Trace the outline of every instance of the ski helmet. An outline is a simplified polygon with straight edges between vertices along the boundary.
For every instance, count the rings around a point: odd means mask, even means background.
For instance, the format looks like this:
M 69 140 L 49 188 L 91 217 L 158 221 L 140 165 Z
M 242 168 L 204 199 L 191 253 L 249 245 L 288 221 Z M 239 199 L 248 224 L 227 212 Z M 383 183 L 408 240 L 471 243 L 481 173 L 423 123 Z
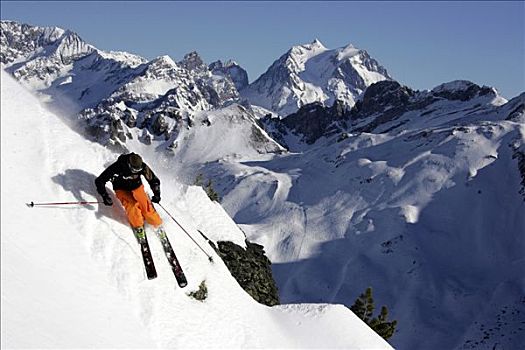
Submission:
M 128 161 L 128 165 L 130 170 L 134 173 L 138 173 L 142 170 L 143 162 L 142 158 L 137 154 L 133 153 L 132 152 L 129 156 Z

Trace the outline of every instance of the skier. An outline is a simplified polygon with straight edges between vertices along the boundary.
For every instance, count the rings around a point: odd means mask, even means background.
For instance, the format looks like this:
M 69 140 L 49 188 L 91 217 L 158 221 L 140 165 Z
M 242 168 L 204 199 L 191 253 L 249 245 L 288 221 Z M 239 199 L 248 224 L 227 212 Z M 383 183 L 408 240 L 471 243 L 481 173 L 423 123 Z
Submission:
M 160 203 L 160 181 L 147 164 L 142 159 L 138 154 L 132 153 L 120 155 L 117 160 L 101 173 L 99 177 L 94 181 L 98 192 L 101 196 L 105 205 L 110 206 L 114 204 L 104 185 L 109 181 L 111 181 L 117 198 L 119 199 L 125 209 L 129 223 L 135 232 L 142 236 L 144 233 L 144 220 L 157 229 L 162 224 L 162 220 L 159 215 L 155 210 L 152 203 Z M 141 175 L 147 180 L 154 195 L 150 200 L 144 190 L 144 185 L 142 184 Z

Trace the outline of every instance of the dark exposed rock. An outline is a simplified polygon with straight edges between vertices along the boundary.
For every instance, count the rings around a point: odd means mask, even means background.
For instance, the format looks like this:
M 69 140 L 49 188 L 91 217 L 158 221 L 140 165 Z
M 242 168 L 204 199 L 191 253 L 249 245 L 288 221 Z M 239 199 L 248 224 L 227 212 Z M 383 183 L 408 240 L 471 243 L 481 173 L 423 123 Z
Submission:
M 207 69 L 207 67 L 197 52 L 193 51 L 185 55 L 183 60 L 179 62 L 179 64 L 190 71 L 202 71 Z
M 273 118 L 271 114 L 268 114 L 259 120 L 261 126 L 268 134 L 273 139 L 282 146 L 288 150 L 289 148 L 284 138 L 285 135 L 288 135 L 288 130 L 285 125 L 281 121 L 281 120 L 277 118 Z
M 309 144 L 313 143 L 322 136 L 327 136 L 341 131 L 341 126 L 338 124 L 346 121 L 348 114 L 348 110 L 345 105 L 338 101 L 336 101 L 333 106 L 328 108 L 317 102 L 303 106 L 295 113 L 290 115 L 282 120 L 283 125 L 295 132 L 304 136 L 304 141 Z
M 311 145 L 322 136 L 329 136 L 346 131 L 357 132 L 368 132 L 385 123 L 396 119 L 412 108 L 420 108 L 431 103 L 433 99 L 427 99 L 423 102 L 419 101 L 414 102 L 410 100 L 416 93 L 409 88 L 401 85 L 395 81 L 385 80 L 371 85 L 365 92 L 362 100 L 358 101 L 352 109 L 337 99 L 332 106 L 327 107 L 317 102 L 303 106 L 296 112 L 281 120 L 268 118 L 263 120 L 266 125 L 271 124 L 270 129 L 274 130 L 271 135 L 284 145 L 283 137 L 288 129 L 296 134 L 302 135 L 305 142 Z M 351 128 L 352 124 L 373 115 L 377 115 L 375 119 L 368 123 L 357 128 Z M 403 124 L 398 122 L 397 127 Z
M 198 290 L 188 293 L 188 296 L 193 298 L 197 300 L 202 302 L 203 301 L 207 298 L 208 294 L 208 290 L 205 281 L 202 281 L 200 285 Z
M 166 117 L 162 114 L 156 114 L 156 116 L 152 125 L 152 130 L 155 136 L 156 135 L 161 135 L 167 131 L 168 127 L 168 123 Z
M 520 151 L 516 150 L 513 155 L 513 158 L 517 159 L 518 165 L 518 170 L 520 174 L 522 180 L 521 181 L 521 188 L 519 192 L 523 197 L 523 198 L 525 202 L 525 152 Z
M 422 111 L 438 100 L 443 99 L 466 101 L 481 96 L 497 96 L 496 90 L 485 86 L 481 87 L 468 81 L 456 81 L 440 85 L 431 91 L 423 93 L 417 92 L 392 80 L 384 80 L 371 85 L 365 91 L 361 100 L 358 100 L 350 111 L 344 104 L 337 101 L 330 107 L 324 106 L 320 103 L 315 103 L 304 106 L 294 113 L 281 120 L 280 119 L 264 118 L 263 120 L 271 135 L 282 144 L 285 144 L 284 137 L 288 131 L 303 136 L 303 141 L 309 144 L 316 142 L 320 137 L 347 132 L 355 133 L 370 132 L 388 132 L 401 128 L 408 120 L 399 118 L 409 111 Z M 508 119 L 516 119 L 521 116 L 525 108 L 523 104 L 517 106 L 509 115 Z M 436 111 L 431 109 L 419 114 L 423 117 Z M 481 104 L 477 104 L 473 107 L 474 112 Z
M 411 99 L 415 93 L 413 90 L 394 81 L 382 81 L 370 86 L 365 92 L 362 101 L 356 104 L 350 113 L 352 120 L 359 120 L 374 115 L 378 116 L 369 123 L 360 127 L 353 129 L 352 132 L 370 132 L 379 126 L 388 122 L 395 120 L 405 113 L 410 109 Z
M 525 116 L 525 104 L 523 103 L 521 103 L 512 110 L 509 114 L 505 120 L 516 121 L 518 121 L 518 119 L 523 117 L 524 114 Z
M 477 96 L 482 96 L 491 94 L 496 95 L 495 91 L 491 88 L 486 86 L 481 87 L 471 82 L 467 81 L 456 81 L 454 82 L 448 83 L 440 85 L 432 90 L 433 95 L 450 100 L 455 100 L 466 101 L 471 99 Z
M 229 77 L 233 82 L 237 90 L 239 91 L 246 87 L 249 84 L 247 72 L 240 66 L 236 62 L 230 61 L 224 63 L 219 60 L 210 64 L 209 68 L 213 74 L 216 74 Z
M 224 99 L 221 98 L 215 89 L 204 81 L 202 80 L 197 80 L 197 84 L 204 98 L 208 103 L 214 107 L 219 107 L 224 100 L 234 98 L 235 96 L 235 92 L 232 92 L 232 94 L 227 96 L 224 96 Z
M 410 97 L 414 96 L 414 91 L 405 86 L 401 86 L 397 81 L 381 81 L 370 86 L 365 92 L 362 101 L 359 105 L 359 107 L 355 109 L 354 113 L 360 117 L 363 117 L 378 113 L 385 111 L 385 109 L 390 108 L 401 110 L 405 110 L 409 103 Z
M 217 246 L 212 245 L 219 255 L 223 260 L 233 276 L 244 290 L 258 302 L 270 306 L 277 305 L 280 303 L 277 288 L 271 270 L 271 262 L 265 255 L 263 246 L 246 241 L 247 248 L 244 249 L 232 242 L 226 241 L 218 241 Z
M 123 119 L 127 126 L 131 128 L 136 126 L 137 124 L 137 120 L 136 116 L 131 110 L 127 109 L 123 112 L 124 116 Z

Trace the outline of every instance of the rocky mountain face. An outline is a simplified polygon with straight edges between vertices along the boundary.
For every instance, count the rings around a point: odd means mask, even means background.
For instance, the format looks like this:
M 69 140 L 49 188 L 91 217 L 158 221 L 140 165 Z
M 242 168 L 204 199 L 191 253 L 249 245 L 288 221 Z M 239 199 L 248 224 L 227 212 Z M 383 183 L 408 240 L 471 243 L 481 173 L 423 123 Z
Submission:
M 245 88 L 248 84 L 248 75 L 246 71 L 234 61 L 230 60 L 224 63 L 219 60 L 210 64 L 209 68 L 213 74 L 217 75 L 221 75 L 230 78 L 233 82 L 238 91 L 240 91 Z
M 40 73 L 47 73 L 51 75 L 52 71 L 47 71 L 42 58 L 47 58 L 52 61 L 63 64 L 67 64 L 74 60 L 86 55 L 93 51 L 95 48 L 82 41 L 76 34 L 70 31 L 55 27 L 37 27 L 10 21 L 1 21 L 0 43 L 2 47 L 0 58 L 0 62 L 6 64 L 11 64 L 23 59 L 33 61 L 33 65 L 28 65 L 26 70 L 21 70 L 15 77 L 19 78 L 28 74 L 32 68 L 36 70 L 39 62 L 43 64 Z
M 210 244 L 224 262 L 233 276 L 244 290 L 260 303 L 269 306 L 280 304 L 278 292 L 272 273 L 270 261 L 265 254 L 263 246 L 250 242 L 246 239 L 246 249 L 230 241 L 218 241 L 216 246 L 212 241 Z
M 320 41 L 316 40 L 310 44 L 295 46 L 273 63 L 269 69 L 253 83 L 241 91 L 241 95 L 246 98 L 253 104 L 258 105 L 278 113 L 283 116 L 296 112 L 301 107 L 312 102 L 320 102 L 326 105 L 332 105 L 336 99 L 351 107 L 354 105 L 366 88 L 375 82 L 392 79 L 384 68 L 364 50 L 358 49 L 351 45 L 333 50 L 326 49 Z
M 141 57 L 122 52 L 104 52 L 86 43 L 75 33 L 55 27 L 39 27 L 8 21 L 2 21 L 2 34 L 1 38 L 2 52 L 1 61 L 5 66 L 6 70 L 30 87 L 53 97 L 66 95 L 70 104 L 78 111 L 88 108 L 93 108 L 103 102 L 107 106 L 108 100 L 117 101 L 130 101 L 136 104 L 148 103 L 159 104 L 169 96 L 175 95 L 178 110 L 191 112 L 215 108 L 238 98 L 238 91 L 228 72 L 243 71 L 238 65 L 224 65 L 222 74 L 215 74 L 202 61 L 196 52 L 189 53 L 177 64 L 167 56 L 161 56 L 149 62 Z
M 125 148 L 126 140 L 137 139 L 149 144 L 154 139 L 169 141 L 166 147 L 174 146 L 173 138 L 181 127 L 192 127 L 192 119 L 198 112 L 218 109 L 239 101 L 238 89 L 248 85 L 247 73 L 232 60 L 225 63 L 218 61 L 207 66 L 196 52 L 188 53 L 180 62 L 175 62 L 167 55 L 148 61 L 138 56 L 122 52 L 105 52 L 86 43 L 75 33 L 55 27 L 39 27 L 2 20 L 2 61 L 6 70 L 27 86 L 49 97 L 50 105 L 72 115 L 79 115 L 91 136 L 97 141 L 120 149 Z M 244 121 L 249 121 L 248 132 L 259 129 L 254 118 L 246 117 Z M 268 149 L 276 149 L 271 144 Z M 138 129 L 131 133 L 130 128 Z
M 2 20 L 2 61 L 7 71 L 28 86 L 48 96 L 51 104 L 72 114 L 80 113 L 80 119 L 86 123 L 90 135 L 103 144 L 123 146 L 131 134 L 124 127 L 141 129 L 137 138 L 147 143 L 156 138 L 170 140 L 183 119 L 186 125 L 191 125 L 191 118 L 200 111 L 210 111 L 243 100 L 257 108 L 264 107 L 278 113 L 296 110 L 300 106 L 313 102 L 318 102 L 324 105 L 336 103 L 339 109 L 347 110 L 371 83 L 385 79 L 391 79 L 386 71 L 363 50 L 359 50 L 350 45 L 336 50 L 328 50 L 317 40 L 310 44 L 295 46 L 279 59 L 253 84 L 249 85 L 246 71 L 233 61 L 216 61 L 208 66 L 195 51 L 190 53 L 177 63 L 167 56 L 162 56 L 150 61 L 134 55 L 122 52 L 104 52 L 86 43 L 75 33 L 55 27 L 43 28 Z M 303 115 L 299 113 L 283 123 L 289 130 L 308 128 L 306 142 L 311 143 L 330 122 L 330 118 L 316 118 L 312 115 L 301 122 L 297 121 Z M 265 91 L 274 103 L 267 104 L 256 91 Z M 281 94 L 288 96 L 284 101 Z
M 404 125 L 411 121 L 409 113 L 419 114 L 421 118 L 438 111 L 448 102 L 447 108 L 456 108 L 456 112 L 469 112 L 473 113 L 492 108 L 504 102 L 494 89 L 486 86 L 481 87 L 468 81 L 457 81 L 441 85 L 430 91 L 422 92 L 415 91 L 394 81 L 385 80 L 372 84 L 365 92 L 362 98 L 351 108 L 341 101 L 337 100 L 332 106 L 325 106 L 317 102 L 303 106 L 296 112 L 283 119 L 268 117 L 261 120 L 269 129 L 273 130 L 272 136 L 286 146 L 286 135 L 293 134 L 299 137 L 301 141 L 312 144 L 322 137 L 329 137 L 338 133 L 382 133 L 402 130 Z

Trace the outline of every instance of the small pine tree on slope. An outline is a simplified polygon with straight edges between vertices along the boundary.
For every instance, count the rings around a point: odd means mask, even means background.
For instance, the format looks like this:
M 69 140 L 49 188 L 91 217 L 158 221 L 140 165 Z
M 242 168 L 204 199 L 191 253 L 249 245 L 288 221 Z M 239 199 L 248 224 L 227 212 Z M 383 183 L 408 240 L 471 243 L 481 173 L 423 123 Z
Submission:
M 374 303 L 372 293 L 372 288 L 368 287 L 365 292 L 360 295 L 352 306 L 351 309 L 354 313 L 366 323 L 378 334 L 386 340 L 393 336 L 397 323 L 396 319 L 391 322 L 387 321 L 388 313 L 386 306 L 382 306 L 381 311 L 378 317 L 373 317 Z

